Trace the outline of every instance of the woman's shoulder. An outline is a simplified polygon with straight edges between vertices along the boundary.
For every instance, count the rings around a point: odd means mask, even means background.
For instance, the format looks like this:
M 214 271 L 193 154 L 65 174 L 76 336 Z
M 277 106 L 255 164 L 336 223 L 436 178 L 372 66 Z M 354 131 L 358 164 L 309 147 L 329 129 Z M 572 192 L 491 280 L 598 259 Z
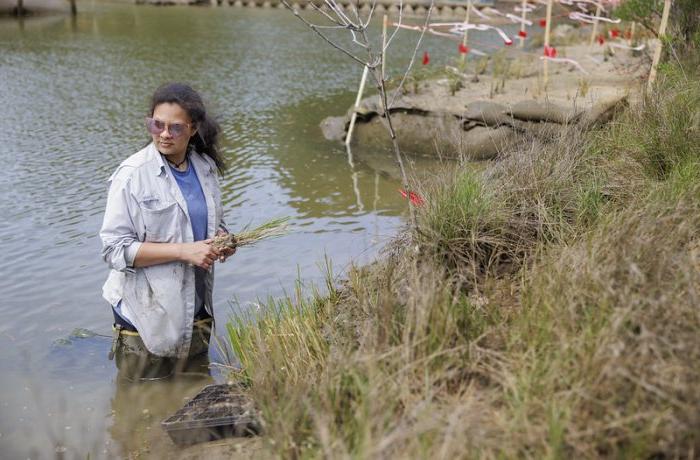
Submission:
M 109 179 L 110 182 L 116 180 L 126 181 L 130 180 L 133 176 L 145 171 L 152 170 L 159 172 L 161 167 L 161 162 L 158 161 L 158 157 L 154 152 L 155 148 L 151 142 L 145 147 L 122 161 Z
M 191 158 L 195 161 L 197 161 L 208 170 L 209 173 L 216 175 L 217 173 L 217 167 L 215 162 L 212 158 L 205 154 L 202 154 L 193 149 L 191 152 Z

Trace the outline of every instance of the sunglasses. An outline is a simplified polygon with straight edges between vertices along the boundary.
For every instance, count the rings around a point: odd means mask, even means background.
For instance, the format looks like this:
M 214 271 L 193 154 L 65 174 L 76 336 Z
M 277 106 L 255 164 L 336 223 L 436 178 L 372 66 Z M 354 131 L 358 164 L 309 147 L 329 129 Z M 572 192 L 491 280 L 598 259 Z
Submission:
M 148 132 L 154 135 L 160 135 L 167 128 L 168 131 L 173 138 L 177 138 L 185 134 L 187 128 L 191 126 L 189 123 L 168 123 L 148 117 L 146 119 L 146 125 Z

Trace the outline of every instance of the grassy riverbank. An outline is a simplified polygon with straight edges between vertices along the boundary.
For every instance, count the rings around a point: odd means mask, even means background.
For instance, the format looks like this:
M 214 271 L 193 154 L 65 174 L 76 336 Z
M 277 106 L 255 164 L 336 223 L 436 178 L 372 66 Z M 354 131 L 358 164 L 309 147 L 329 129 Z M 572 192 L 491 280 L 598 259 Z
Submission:
M 552 139 L 533 139 L 477 173 L 467 165 L 445 173 L 421 192 L 427 203 L 418 209 L 419 228 L 403 233 L 377 264 L 353 269 L 340 287 L 329 282 L 329 294 L 312 299 L 290 298 L 273 306 L 253 323 L 244 321 L 229 327 L 231 341 L 241 359 L 252 397 L 259 403 L 266 425 L 265 450 L 272 456 L 345 458 L 406 457 L 534 457 L 694 457 L 700 450 L 700 219 L 700 81 L 697 65 L 666 66 L 655 91 L 602 130 L 585 133 L 572 129 Z

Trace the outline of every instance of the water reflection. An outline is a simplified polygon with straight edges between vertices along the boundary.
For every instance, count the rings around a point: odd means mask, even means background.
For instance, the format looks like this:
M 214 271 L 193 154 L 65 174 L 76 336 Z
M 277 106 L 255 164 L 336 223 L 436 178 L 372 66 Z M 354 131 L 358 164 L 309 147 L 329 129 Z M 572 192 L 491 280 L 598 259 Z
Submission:
M 160 426 L 160 422 L 173 414 L 188 400 L 195 396 L 204 386 L 215 382 L 210 376 L 201 372 L 187 372 L 170 379 L 134 383 L 121 380 L 116 384 L 114 395 L 111 401 L 111 410 L 112 424 L 108 431 L 115 444 L 116 450 L 122 457 L 137 458 L 145 457 L 172 458 L 179 450 L 163 432 Z
M 100 291 L 108 270 L 99 257 L 99 231 L 107 193 L 106 180 L 122 160 L 141 148 L 148 137 L 142 124 L 151 91 L 166 80 L 188 81 L 205 95 L 224 128 L 223 152 L 232 168 L 223 179 L 223 202 L 228 223 L 233 230 L 278 216 L 290 216 L 295 230 L 291 235 L 240 250 L 228 263 L 218 266 L 214 294 L 216 322 L 221 326 L 236 309 L 228 304 L 235 297 L 244 308 L 291 289 L 299 273 L 306 282 L 322 281 L 316 264 L 328 255 L 337 274 L 351 261 L 369 262 L 401 224 L 405 206 L 393 158 L 385 152 L 353 149 L 351 159 L 341 145 L 324 141 L 318 125 L 325 116 L 342 114 L 352 102 L 362 70 L 314 38 L 290 13 L 280 10 L 178 7 L 167 8 L 101 3 L 81 4 L 76 20 L 61 16 L 0 21 L 0 160 L 4 167 L 0 179 L 0 294 L 0 458 L 53 457 L 55 453 L 77 458 L 108 456 L 116 440 L 122 453 L 148 445 L 152 453 L 171 445 L 156 423 L 212 378 L 201 375 L 131 387 L 119 384 L 114 364 L 109 362 L 111 312 Z M 404 41 L 400 32 L 388 71 L 396 73 L 415 38 Z M 77 328 L 86 328 L 101 335 L 70 340 L 70 344 L 53 344 Z M 434 60 L 440 61 L 439 41 L 425 37 Z M 425 161 L 416 158 L 416 169 L 423 169 Z
M 318 98 L 310 97 L 299 104 L 291 105 L 276 112 L 278 128 L 272 141 L 279 153 L 275 155 L 280 173 L 279 182 L 287 189 L 290 196 L 288 204 L 296 209 L 299 215 L 309 219 L 332 216 L 337 219 L 365 214 L 365 201 L 377 198 L 375 210 L 380 213 L 398 215 L 406 208 L 396 190 L 396 180 L 389 174 L 381 173 L 378 181 L 371 167 L 356 159 L 355 149 L 349 153 L 342 145 L 324 140 L 319 125 L 319 111 L 313 109 L 322 105 Z M 351 93 L 340 98 L 342 106 L 351 103 L 352 97 Z M 383 157 L 388 152 L 376 152 Z

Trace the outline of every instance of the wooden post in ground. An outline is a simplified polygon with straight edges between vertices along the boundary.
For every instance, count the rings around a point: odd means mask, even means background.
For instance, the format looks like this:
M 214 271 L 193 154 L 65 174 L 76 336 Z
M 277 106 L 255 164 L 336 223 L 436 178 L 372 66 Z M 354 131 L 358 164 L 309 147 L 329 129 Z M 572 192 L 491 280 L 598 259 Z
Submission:
M 654 52 L 654 54 L 648 82 L 648 90 L 651 90 L 656 77 L 658 65 L 659 64 L 663 48 L 663 43 L 665 36 L 672 0 L 665 0 L 664 5 L 661 22 L 658 33 L 659 42 Z
M 468 25 L 470 21 L 470 17 L 472 6 L 472 0 L 468 0 L 467 9 L 466 11 L 465 22 Z M 468 42 L 468 29 L 465 28 L 462 43 L 463 47 L 466 47 Z M 466 60 L 466 53 L 462 53 L 461 60 L 461 66 L 463 70 Z
M 520 35 L 520 48 L 524 48 L 525 38 L 521 32 L 525 32 L 525 28 L 526 28 L 525 24 L 526 18 L 526 12 L 527 0 L 522 0 L 521 24 L 520 29 L 521 34 Z
M 628 44 L 631 47 L 634 42 L 634 38 L 636 26 L 636 22 L 632 22 L 631 26 L 629 39 Z
M 595 19 L 593 25 L 592 33 L 591 34 L 589 46 L 593 46 L 594 45 L 598 27 L 598 19 Z M 599 17 L 602 11 L 601 9 L 601 5 L 597 2 L 596 12 L 595 14 L 596 18 Z
M 552 15 L 552 4 L 553 0 L 547 0 L 546 19 L 546 24 L 544 42 L 544 48 L 547 49 L 550 47 L 551 17 Z M 544 58 L 543 65 L 543 81 L 545 92 L 548 84 L 548 60 Z
M 382 80 L 385 80 L 385 76 L 386 48 L 387 30 L 388 24 L 388 15 L 385 14 L 383 17 L 382 38 L 382 59 L 381 76 Z
M 356 120 L 357 116 L 357 112 L 356 111 L 360 104 L 361 100 L 368 74 L 369 68 L 365 65 L 359 88 L 355 103 L 354 108 L 345 142 L 346 146 L 350 145 L 352 134 Z

